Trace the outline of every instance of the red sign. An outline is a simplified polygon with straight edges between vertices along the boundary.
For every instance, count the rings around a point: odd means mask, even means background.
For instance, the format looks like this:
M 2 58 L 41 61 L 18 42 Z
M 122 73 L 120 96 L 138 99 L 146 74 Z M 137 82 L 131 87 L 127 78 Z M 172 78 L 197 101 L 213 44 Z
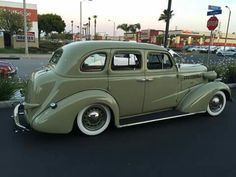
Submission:
M 211 16 L 207 22 L 207 28 L 211 31 L 215 30 L 215 29 L 218 25 L 218 18 L 214 16 L 212 18 Z
M 27 15 L 27 20 L 31 22 L 38 21 L 38 19 L 37 10 L 35 9 L 26 9 Z M 21 8 L 17 8 L 11 7 L 0 6 L 0 10 L 8 10 L 10 11 L 19 13 L 23 15 L 23 10 L 25 9 Z

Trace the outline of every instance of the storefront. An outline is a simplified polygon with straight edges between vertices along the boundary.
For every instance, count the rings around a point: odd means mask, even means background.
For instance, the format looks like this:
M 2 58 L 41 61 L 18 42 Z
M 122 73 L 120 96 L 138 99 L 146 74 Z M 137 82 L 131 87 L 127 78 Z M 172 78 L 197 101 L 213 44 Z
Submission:
M 35 4 L 26 4 L 27 18 L 28 23 L 29 21 L 31 27 L 27 34 L 28 42 L 29 47 L 34 47 L 38 48 L 39 47 L 38 38 L 38 22 L 37 5 Z M 25 46 L 24 42 L 25 40 L 24 32 L 19 30 L 17 33 L 12 36 L 7 32 L 3 30 L 0 29 L 0 48 L 12 47 L 15 48 L 24 48 Z M 0 1 L 0 9 L 2 10 L 6 10 L 16 12 L 20 14 L 23 14 L 23 4 L 21 3 L 5 1 Z
M 186 45 L 209 45 L 211 37 L 210 34 L 210 32 L 198 32 L 182 30 L 178 30 L 180 31 L 171 31 L 169 32 L 170 40 L 170 46 L 176 48 L 181 48 Z M 226 34 L 221 32 L 215 31 L 213 31 L 212 41 L 212 45 L 219 46 L 224 46 Z M 236 47 L 236 34 L 228 34 L 226 46 L 232 46 Z

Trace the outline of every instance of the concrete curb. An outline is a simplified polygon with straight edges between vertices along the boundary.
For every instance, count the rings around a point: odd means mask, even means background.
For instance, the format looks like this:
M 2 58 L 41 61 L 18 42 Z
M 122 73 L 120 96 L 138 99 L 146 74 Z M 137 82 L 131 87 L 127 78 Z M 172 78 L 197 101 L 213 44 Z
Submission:
M 0 60 L 20 60 L 22 58 L 18 57 L 0 57 Z
M 13 60 L 28 59 L 50 59 L 52 55 L 53 54 L 28 54 L 30 55 L 22 54 L 0 54 L 0 61 L 1 59 L 4 60 Z

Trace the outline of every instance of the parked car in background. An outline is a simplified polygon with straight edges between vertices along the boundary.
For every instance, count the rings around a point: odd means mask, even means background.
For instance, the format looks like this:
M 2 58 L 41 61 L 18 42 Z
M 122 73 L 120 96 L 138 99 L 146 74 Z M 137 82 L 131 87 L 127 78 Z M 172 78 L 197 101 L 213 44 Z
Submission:
M 0 76 L 3 77 L 7 78 L 12 77 L 14 77 L 17 73 L 17 68 L 12 64 L 6 61 L 0 61 Z
M 201 47 L 199 46 L 192 46 L 186 49 L 188 50 L 185 50 L 189 52 L 200 51 Z
M 226 101 L 231 99 L 231 91 L 227 85 L 219 81 L 215 81 L 217 74 L 213 71 L 207 71 L 206 67 L 200 64 L 176 64 L 175 60 L 167 49 L 156 45 L 139 43 L 112 41 L 86 41 L 82 42 L 75 42 L 64 46 L 55 51 L 46 67 L 32 74 L 28 83 L 28 87 L 25 96 L 25 102 L 16 106 L 14 110 L 14 119 L 15 123 L 19 129 L 27 130 L 32 129 L 42 132 L 53 133 L 69 133 L 73 127 L 77 127 L 81 132 L 87 135 L 97 135 L 105 131 L 108 126 L 112 122 L 118 128 L 191 115 L 206 112 L 211 116 L 217 116 L 222 113 L 226 105 Z
M 217 46 L 209 46 L 211 47 L 207 46 L 201 46 L 199 50 L 200 53 L 208 53 L 209 48 L 210 49 L 210 53 L 216 53 L 217 49 Z
M 192 47 L 192 45 L 186 45 L 182 47 L 183 52 L 184 51 L 187 51 L 188 48 Z
M 236 49 L 234 48 L 230 48 L 228 49 L 224 49 L 226 50 L 222 49 L 219 50 L 215 53 L 219 56 L 229 56 L 236 57 Z
M 201 53 L 207 53 L 208 52 L 208 48 L 210 47 L 207 46 L 200 46 L 199 50 L 197 50 Z
M 181 55 L 173 50 L 168 48 L 167 51 L 168 49 L 168 51 L 171 55 L 175 61 L 175 62 L 179 64 L 183 62 L 183 59 Z

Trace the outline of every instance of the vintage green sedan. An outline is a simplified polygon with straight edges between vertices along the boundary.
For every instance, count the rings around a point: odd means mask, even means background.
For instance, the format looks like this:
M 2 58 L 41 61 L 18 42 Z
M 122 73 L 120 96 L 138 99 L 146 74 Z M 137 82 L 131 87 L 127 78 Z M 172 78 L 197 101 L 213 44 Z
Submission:
M 231 100 L 231 92 L 228 86 L 221 82 L 216 80 L 216 73 L 213 71 L 208 71 L 205 66 L 198 64 L 176 64 L 175 60 L 167 50 L 159 46 L 147 44 L 128 42 L 100 41 L 85 41 L 72 43 L 56 50 L 49 61 L 48 65 L 33 74 L 28 82 L 25 102 L 16 106 L 14 110 L 14 121 L 18 128 L 25 130 L 33 129 L 37 131 L 51 133 L 69 133 L 75 125 L 81 132 L 87 135 L 97 135 L 103 132 L 112 121 L 119 128 L 134 125 L 191 115 L 198 113 L 203 113 L 207 112 L 210 116 L 217 116 L 224 110 L 227 100 Z

